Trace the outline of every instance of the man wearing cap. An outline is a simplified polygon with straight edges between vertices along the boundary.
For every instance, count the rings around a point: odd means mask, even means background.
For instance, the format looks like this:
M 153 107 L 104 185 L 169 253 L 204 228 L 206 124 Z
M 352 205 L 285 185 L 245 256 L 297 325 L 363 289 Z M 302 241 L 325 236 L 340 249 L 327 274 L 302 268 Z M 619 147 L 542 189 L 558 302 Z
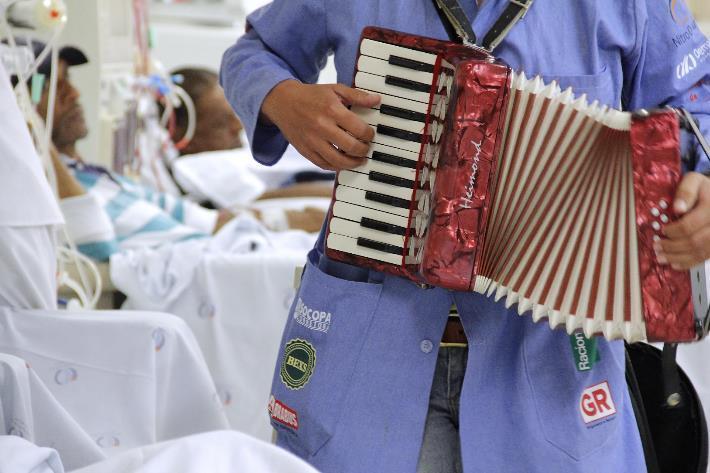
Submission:
M 57 180 L 61 209 L 67 221 L 67 230 L 81 252 L 99 261 L 104 261 L 120 249 L 139 247 L 152 247 L 188 239 L 206 237 L 216 232 L 235 216 L 230 211 L 207 209 L 189 200 L 158 191 L 98 166 L 85 163 L 76 148 L 76 143 L 87 135 L 88 131 L 82 106 L 79 102 L 80 93 L 71 82 L 69 68 L 87 63 L 89 59 L 76 47 L 66 46 L 58 52 L 57 91 L 54 109 L 54 124 L 51 137 L 57 152 L 51 153 Z M 313 231 L 306 211 L 289 210 L 284 213 L 285 228 L 295 228 Z M 49 100 L 49 81 L 46 80 L 37 108 L 38 113 L 46 120 Z M 48 78 L 51 73 L 51 62 L 47 59 L 37 69 Z M 44 48 L 44 44 L 32 40 L 32 48 L 36 57 Z M 254 212 L 259 219 L 261 214 Z
M 79 101 L 80 94 L 70 81 L 70 68 L 87 63 L 88 59 L 82 51 L 74 47 L 68 46 L 60 48 L 57 75 L 57 89 L 53 115 L 52 141 L 55 149 L 51 151 L 53 165 L 56 175 L 61 208 L 67 220 L 67 230 L 82 252 L 98 260 L 106 260 L 119 249 L 119 240 L 125 247 L 132 244 L 154 246 L 159 244 L 206 236 L 214 232 L 230 219 L 232 215 L 204 208 L 191 202 L 141 186 L 122 176 L 116 175 L 101 167 L 85 163 L 76 148 L 76 143 L 88 134 L 83 108 Z M 45 80 L 37 110 L 43 119 L 47 118 L 49 99 L 49 80 Z M 48 58 L 38 68 L 38 73 L 48 78 L 52 72 L 51 63 Z M 38 41 L 32 41 L 31 46 L 36 57 L 44 48 L 44 44 Z

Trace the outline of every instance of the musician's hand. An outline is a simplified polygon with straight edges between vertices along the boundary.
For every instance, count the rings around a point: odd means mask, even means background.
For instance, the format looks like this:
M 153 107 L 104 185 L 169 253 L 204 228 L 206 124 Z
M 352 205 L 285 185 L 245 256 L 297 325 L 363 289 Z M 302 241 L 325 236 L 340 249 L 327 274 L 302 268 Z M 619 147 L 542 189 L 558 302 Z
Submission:
M 683 270 L 688 269 L 710 258 L 710 179 L 701 174 L 695 173 L 688 173 L 682 180 L 677 190 L 674 205 L 674 210 L 677 214 L 682 216 L 679 220 L 664 227 L 663 232 L 667 238 L 656 242 L 654 246 L 658 262 L 662 264 L 670 264 L 675 270 Z
M 348 104 L 370 108 L 378 104 L 380 99 L 379 95 L 370 94 L 339 84 L 317 85 L 303 84 L 294 80 L 287 80 L 277 85 L 266 97 L 262 106 L 262 116 L 277 126 L 288 140 L 300 153 L 319 167 L 329 170 L 350 169 L 361 164 L 362 156 L 366 156 L 369 150 L 369 143 L 374 137 L 373 129 L 347 108 Z

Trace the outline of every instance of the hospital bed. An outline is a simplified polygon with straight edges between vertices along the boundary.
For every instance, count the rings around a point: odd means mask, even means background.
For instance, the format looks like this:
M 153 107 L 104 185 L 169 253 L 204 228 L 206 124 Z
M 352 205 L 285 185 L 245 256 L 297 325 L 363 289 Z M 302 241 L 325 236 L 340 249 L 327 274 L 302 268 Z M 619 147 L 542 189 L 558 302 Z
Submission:
M 196 433 L 229 428 L 229 424 L 197 342 L 184 322 L 170 315 L 147 312 L 109 311 L 74 312 L 60 311 L 21 311 L 0 307 L 0 368 L 3 382 L 0 387 L 5 434 L 20 435 L 41 445 L 57 448 L 67 470 L 78 468 L 135 448 Z

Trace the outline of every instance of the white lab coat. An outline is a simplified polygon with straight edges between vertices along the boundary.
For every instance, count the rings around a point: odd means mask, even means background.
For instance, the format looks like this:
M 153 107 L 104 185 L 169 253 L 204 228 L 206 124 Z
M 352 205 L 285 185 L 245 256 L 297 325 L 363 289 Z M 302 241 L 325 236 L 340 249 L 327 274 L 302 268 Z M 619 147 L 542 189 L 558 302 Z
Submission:
M 63 222 L 58 206 L 43 172 L 41 163 L 33 145 L 29 132 L 18 106 L 6 72 L 0 63 L 0 267 L 2 271 L 0 278 L 0 305 L 21 308 L 56 308 L 56 290 L 55 227 Z
M 294 269 L 303 263 L 307 251 L 314 245 L 315 235 L 294 231 L 274 233 L 267 231 L 257 222 L 246 217 L 240 217 L 228 224 L 211 240 L 186 242 L 152 250 L 129 251 L 114 255 L 111 260 L 111 278 L 115 286 L 129 297 L 125 306 L 132 309 L 167 311 L 183 319 L 195 335 L 215 381 L 219 395 L 232 427 L 266 441 L 271 437 L 267 406 L 273 370 L 279 347 L 280 338 L 294 294 Z
M 0 307 L 0 353 L 10 354 L 27 362 L 37 376 L 24 374 L 30 383 L 0 383 L 0 397 L 3 401 L 3 417 L 17 421 L 8 421 L 4 433 L 19 433 L 40 446 L 51 446 L 58 451 L 66 469 L 79 468 L 131 449 L 196 433 L 230 428 L 216 389 L 194 338 L 185 324 L 178 318 L 164 314 L 117 311 L 57 311 L 17 310 Z M 26 387 L 14 389 L 12 384 Z M 12 376 L 20 380 L 22 374 Z
M 216 431 L 191 436 L 144 447 L 136 448 L 109 459 L 72 471 L 76 473 L 231 473 L 237 472 L 252 473 L 318 473 L 315 469 L 295 456 L 277 447 L 235 431 Z M 39 447 L 21 438 L 13 436 L 0 436 L 0 473 L 65 473 L 56 450 Z

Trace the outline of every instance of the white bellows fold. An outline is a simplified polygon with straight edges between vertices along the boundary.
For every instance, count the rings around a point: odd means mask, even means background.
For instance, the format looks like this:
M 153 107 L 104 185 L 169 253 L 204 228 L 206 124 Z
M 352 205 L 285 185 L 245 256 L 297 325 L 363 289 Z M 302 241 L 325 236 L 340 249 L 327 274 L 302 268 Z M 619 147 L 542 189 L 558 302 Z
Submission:
M 588 102 L 585 95 L 576 99 L 570 89 L 562 91 L 555 82 L 547 85 L 539 78 L 527 79 L 524 74 L 513 74 L 503 145 L 497 166 L 480 269 L 475 284 L 475 291 L 500 299 L 505 297 L 507 307 L 517 304 L 519 314 L 531 312 L 535 322 L 546 317 L 551 327 L 564 326 L 570 333 L 581 328 L 587 336 L 601 333 L 608 339 L 623 338 L 631 342 L 645 339 L 638 257 L 629 131 L 631 123 L 630 114 Z

